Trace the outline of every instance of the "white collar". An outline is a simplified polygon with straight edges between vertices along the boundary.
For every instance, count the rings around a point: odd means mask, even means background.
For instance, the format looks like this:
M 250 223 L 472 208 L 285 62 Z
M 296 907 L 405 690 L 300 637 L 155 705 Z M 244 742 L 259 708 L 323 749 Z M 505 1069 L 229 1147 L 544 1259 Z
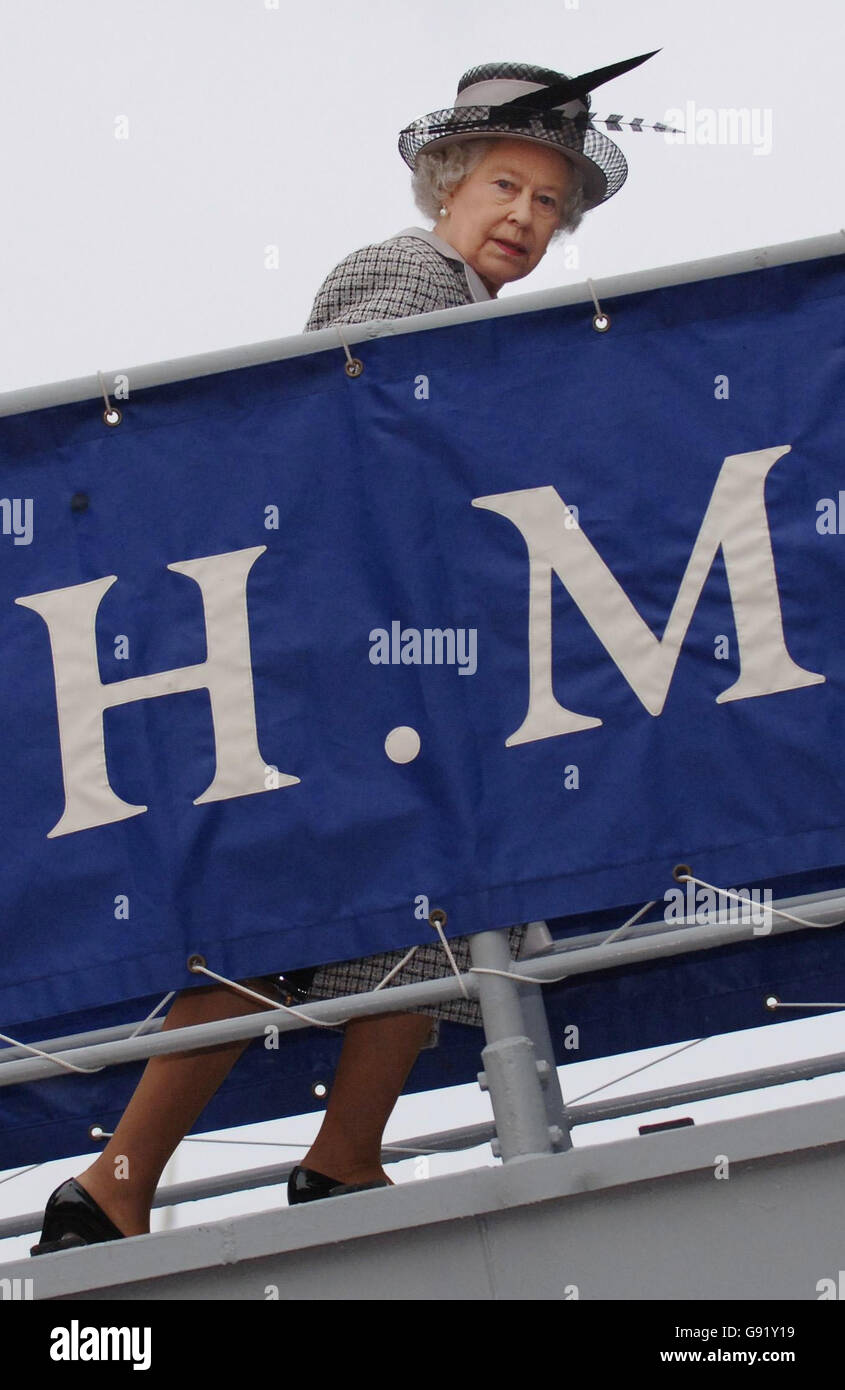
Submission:
M 493 297 L 490 293 L 477 273 L 455 248 L 434 232 L 420 227 L 412 226 L 394 235 L 397 236 L 409 236 L 426 241 L 443 255 L 462 264 L 465 268 L 467 282 L 474 303 L 490 301 Z

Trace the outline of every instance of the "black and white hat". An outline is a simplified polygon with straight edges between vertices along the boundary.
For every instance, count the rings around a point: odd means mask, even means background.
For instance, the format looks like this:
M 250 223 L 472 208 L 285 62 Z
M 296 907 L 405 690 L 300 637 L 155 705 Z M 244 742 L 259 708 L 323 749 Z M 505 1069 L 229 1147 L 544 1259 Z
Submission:
M 398 150 L 412 170 L 419 153 L 475 136 L 501 135 L 541 143 L 561 151 L 584 172 L 584 209 L 592 208 L 612 197 L 624 184 L 629 167 L 620 148 L 594 126 L 589 93 L 597 87 L 648 60 L 657 50 L 576 77 L 524 63 L 490 63 L 470 69 L 460 80 L 454 107 L 428 113 L 401 130 Z M 601 122 L 616 130 L 621 129 L 622 116 L 612 115 Z M 637 131 L 643 130 L 643 118 L 636 118 L 629 124 Z M 671 128 L 656 122 L 652 128 L 663 132 Z

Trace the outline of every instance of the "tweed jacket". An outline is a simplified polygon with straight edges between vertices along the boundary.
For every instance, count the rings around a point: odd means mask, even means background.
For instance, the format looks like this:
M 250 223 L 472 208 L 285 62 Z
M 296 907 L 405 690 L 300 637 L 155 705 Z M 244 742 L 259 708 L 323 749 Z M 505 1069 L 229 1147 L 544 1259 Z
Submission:
M 422 228 L 410 227 L 380 243 L 370 244 L 351 253 L 332 270 L 318 291 L 304 332 L 310 332 L 338 323 L 361 323 L 373 320 L 389 320 L 491 299 L 490 294 L 475 271 L 454 248 L 433 232 Z

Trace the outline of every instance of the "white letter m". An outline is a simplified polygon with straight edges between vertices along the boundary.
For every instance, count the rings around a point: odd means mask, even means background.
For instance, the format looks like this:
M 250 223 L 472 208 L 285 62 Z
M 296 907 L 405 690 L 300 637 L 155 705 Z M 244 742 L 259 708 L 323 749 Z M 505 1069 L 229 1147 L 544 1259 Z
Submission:
M 826 677 L 796 665 L 786 650 L 764 493 L 766 477 L 776 461 L 791 450 L 789 445 L 725 457 L 661 640 L 654 635 L 581 528 L 565 525 L 570 512 L 554 487 L 547 486 L 476 498 L 472 505 L 504 515 L 519 529 L 529 551 L 529 706 L 524 722 L 505 742 L 511 746 L 598 726 L 603 721 L 563 708 L 552 689 L 552 575 L 554 571 L 647 711 L 654 716 L 661 714 L 683 641 L 717 551 L 721 545 L 735 622 L 740 661 L 739 680 L 717 696 L 717 702 L 745 699 L 824 682 Z

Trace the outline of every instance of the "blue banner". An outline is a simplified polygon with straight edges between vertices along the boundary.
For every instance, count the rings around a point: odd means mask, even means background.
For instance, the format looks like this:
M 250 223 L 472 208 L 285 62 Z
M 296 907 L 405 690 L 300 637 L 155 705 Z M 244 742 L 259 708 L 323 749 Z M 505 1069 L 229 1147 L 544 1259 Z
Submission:
M 192 983 L 185 961 L 193 951 L 232 978 L 357 957 L 431 940 L 428 910 L 444 908 L 451 936 L 543 917 L 572 932 L 655 898 L 678 913 L 677 863 L 714 885 L 819 888 L 842 880 L 845 773 L 839 753 L 845 710 L 841 600 L 845 570 L 845 265 L 836 257 L 622 297 L 613 303 L 611 331 L 599 335 L 579 304 L 364 342 L 362 376 L 348 379 L 337 349 L 127 394 L 120 426 L 108 428 L 95 401 L 0 418 L 0 643 L 2 897 L 0 1029 L 23 1037 L 70 1031 Z M 757 988 L 777 959 L 791 980 L 832 981 L 845 962 L 839 933 L 803 933 L 787 942 L 760 941 L 694 962 L 642 968 L 549 994 L 597 1019 L 583 1055 L 763 1022 Z M 424 1080 L 467 1079 L 433 1056 Z M 324 1044 L 297 1038 L 305 1074 Z M 220 1123 L 263 1117 L 237 1104 L 219 1112 Z M 264 1113 L 308 1108 L 293 1089 Z

